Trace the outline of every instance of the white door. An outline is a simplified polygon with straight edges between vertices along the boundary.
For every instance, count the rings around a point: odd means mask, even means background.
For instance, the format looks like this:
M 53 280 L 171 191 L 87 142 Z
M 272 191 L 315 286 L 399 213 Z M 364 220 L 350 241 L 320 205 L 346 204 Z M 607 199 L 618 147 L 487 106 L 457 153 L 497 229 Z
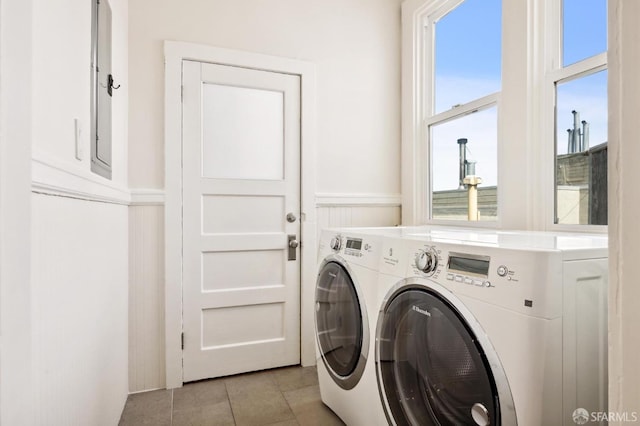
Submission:
M 184 333 L 183 378 L 184 382 L 220 376 L 300 363 L 300 271 L 299 250 L 296 246 L 300 235 L 300 76 L 221 65 L 183 61 L 183 329 Z

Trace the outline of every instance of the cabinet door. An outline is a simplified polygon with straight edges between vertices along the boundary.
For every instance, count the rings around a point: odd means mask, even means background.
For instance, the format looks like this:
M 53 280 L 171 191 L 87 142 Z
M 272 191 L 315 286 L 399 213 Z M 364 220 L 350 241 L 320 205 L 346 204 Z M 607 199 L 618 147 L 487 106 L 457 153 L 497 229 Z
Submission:
M 607 361 L 608 341 L 607 337 L 608 323 L 607 295 L 608 291 L 608 259 L 566 261 L 564 268 L 563 361 L 563 413 L 564 425 L 575 425 L 571 415 L 575 409 L 582 408 L 590 412 L 606 412 L 608 405 L 607 400 L 608 372 Z

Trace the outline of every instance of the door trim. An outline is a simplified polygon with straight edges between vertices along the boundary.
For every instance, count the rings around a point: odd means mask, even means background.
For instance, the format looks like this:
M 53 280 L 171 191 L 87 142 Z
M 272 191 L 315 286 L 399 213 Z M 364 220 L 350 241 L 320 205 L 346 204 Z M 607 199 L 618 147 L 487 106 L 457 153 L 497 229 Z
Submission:
M 165 285 L 165 348 L 166 388 L 181 387 L 183 382 L 181 338 L 182 328 L 182 172 L 181 168 L 182 108 L 181 90 L 182 82 L 182 61 L 188 60 L 234 66 L 298 75 L 301 81 L 301 142 L 300 175 L 301 227 L 301 286 L 300 297 L 301 345 L 300 352 L 302 365 L 313 365 L 315 361 L 315 351 L 313 307 L 316 265 L 316 221 L 315 202 L 316 180 L 315 162 L 316 156 L 316 77 L 315 64 L 303 61 L 190 43 L 164 41 L 165 69 Z

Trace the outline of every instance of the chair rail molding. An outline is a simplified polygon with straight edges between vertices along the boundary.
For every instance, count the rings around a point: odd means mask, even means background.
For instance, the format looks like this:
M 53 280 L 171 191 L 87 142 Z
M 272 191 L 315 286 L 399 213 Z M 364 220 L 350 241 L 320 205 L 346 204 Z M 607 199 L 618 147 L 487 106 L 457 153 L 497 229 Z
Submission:
M 71 163 L 56 159 L 47 154 L 40 152 L 34 152 L 32 156 L 32 192 L 91 201 L 125 205 L 129 205 L 131 201 L 131 193 L 127 188 L 98 176 L 85 169 Z
M 149 206 L 154 205 L 159 206 L 163 206 L 165 202 L 165 191 L 162 189 L 136 188 L 130 188 L 131 199 L 130 206 Z

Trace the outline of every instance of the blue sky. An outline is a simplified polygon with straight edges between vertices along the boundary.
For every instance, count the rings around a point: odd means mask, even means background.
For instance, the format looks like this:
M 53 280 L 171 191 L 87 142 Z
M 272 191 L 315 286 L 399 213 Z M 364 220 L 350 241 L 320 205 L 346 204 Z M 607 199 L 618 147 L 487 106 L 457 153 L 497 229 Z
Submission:
M 435 102 L 436 113 L 447 111 L 453 106 L 499 91 L 501 74 L 501 0 L 465 0 L 462 4 L 438 21 L 436 25 L 435 76 L 436 97 Z M 458 175 L 458 154 L 457 139 L 463 137 L 469 138 L 470 159 L 477 161 L 477 174 L 483 178 L 484 186 L 497 185 L 496 148 L 490 148 L 496 144 L 495 114 L 477 113 L 459 121 L 447 123 L 433 128 L 433 148 L 436 160 L 433 165 L 433 190 L 457 189 Z M 606 71 L 596 75 L 561 84 L 558 89 L 558 154 L 566 151 L 567 128 L 572 127 L 573 120 L 571 110 L 579 110 L 582 119 L 590 122 L 591 146 L 606 141 L 607 119 Z M 563 64 L 568 65 L 606 50 L 606 0 L 563 0 Z
M 563 45 L 563 65 L 568 65 L 602 52 L 606 50 L 607 36 L 606 15 L 607 17 L 607 4 L 606 0 L 563 0 L 563 20 L 564 24 Z
M 436 112 L 441 112 L 449 109 L 454 105 L 500 90 L 501 60 L 501 0 L 466 0 L 443 18 L 436 24 L 435 75 L 436 99 Z M 455 92 L 457 96 L 451 97 L 450 81 L 453 87 L 461 87 L 454 83 L 463 81 L 482 81 L 480 85 L 472 84 Z M 453 99 L 453 104 L 447 104 L 446 100 Z

